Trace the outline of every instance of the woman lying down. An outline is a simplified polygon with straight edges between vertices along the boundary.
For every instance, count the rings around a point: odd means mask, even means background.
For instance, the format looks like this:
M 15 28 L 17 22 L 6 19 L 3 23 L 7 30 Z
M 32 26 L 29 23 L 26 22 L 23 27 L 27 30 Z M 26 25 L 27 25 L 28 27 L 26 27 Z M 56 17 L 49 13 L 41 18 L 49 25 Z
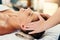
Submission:
M 42 23 L 51 16 L 47 15 L 41 14 L 40 15 L 36 14 L 33 12 L 32 11 L 32 10 L 28 8 L 29 9 L 25 9 L 21 8 L 20 11 L 16 12 L 12 11 L 8 8 L 7 9 L 1 10 L 0 11 L 0 35 L 3 35 L 11 33 L 17 30 L 20 30 L 26 34 L 29 34 L 27 33 L 34 30 L 27 31 L 29 30 L 25 30 L 21 27 L 25 27 L 23 26 L 26 25 L 26 24 L 31 22 L 40 23 L 38 22 Z M 41 33 L 31 34 L 32 37 L 39 39 L 44 33 L 44 32 Z M 4 7 L 4 6 L 3 5 L 3 7 Z M 41 21 L 38 21 L 39 20 Z M 40 24 L 39 23 L 39 25 L 40 25 Z

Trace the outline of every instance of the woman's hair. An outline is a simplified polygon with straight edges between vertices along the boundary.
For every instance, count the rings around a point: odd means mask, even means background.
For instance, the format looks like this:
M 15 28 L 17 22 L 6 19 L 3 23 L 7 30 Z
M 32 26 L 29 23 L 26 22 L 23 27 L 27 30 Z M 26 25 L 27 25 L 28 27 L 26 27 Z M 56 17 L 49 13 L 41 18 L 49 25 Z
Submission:
M 30 34 L 33 38 L 38 39 L 40 39 L 43 35 L 45 31 L 42 32 L 33 34 Z M 21 29 L 22 32 L 29 35 L 28 33 L 32 31 L 31 30 L 29 31 L 22 31 Z

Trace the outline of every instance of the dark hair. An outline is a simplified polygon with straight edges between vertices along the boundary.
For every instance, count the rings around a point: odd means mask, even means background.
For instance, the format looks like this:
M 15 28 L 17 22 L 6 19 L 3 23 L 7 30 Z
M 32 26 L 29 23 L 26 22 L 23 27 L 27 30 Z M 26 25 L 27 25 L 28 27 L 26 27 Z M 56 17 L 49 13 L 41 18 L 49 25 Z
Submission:
M 38 39 L 40 39 L 44 33 L 45 31 L 42 32 L 33 34 L 30 34 L 33 38 Z M 28 34 L 30 32 L 31 32 L 31 30 L 29 31 L 25 31 L 21 30 L 23 33 Z

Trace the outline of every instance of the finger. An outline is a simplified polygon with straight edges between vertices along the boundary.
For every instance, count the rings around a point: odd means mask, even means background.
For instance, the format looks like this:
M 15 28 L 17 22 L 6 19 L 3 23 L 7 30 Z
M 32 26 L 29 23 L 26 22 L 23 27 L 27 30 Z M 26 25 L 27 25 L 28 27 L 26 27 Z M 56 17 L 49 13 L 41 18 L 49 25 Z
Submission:
M 46 15 L 44 13 L 40 13 L 41 17 L 42 16 Z
M 46 14 L 46 16 L 47 18 L 52 17 L 50 15 Z
M 40 15 L 44 18 L 47 18 L 47 20 L 50 16 L 51 15 L 41 13 Z
M 50 15 L 42 13 L 40 15 L 44 17 L 48 17 L 49 19 Z
M 35 31 L 31 31 L 33 32 L 29 32 L 28 34 L 34 34 L 38 32 Z
M 33 30 L 33 28 L 29 27 L 25 27 L 22 29 L 27 30 Z
M 32 27 L 32 26 L 34 22 L 30 22 L 32 23 L 25 24 L 24 27 Z
M 41 21 L 45 21 L 42 16 L 38 15 L 38 16 L 40 20 Z
M 28 28 L 29 29 L 23 29 L 25 30 L 29 30 L 27 31 L 32 30 L 34 29 L 30 29 Z

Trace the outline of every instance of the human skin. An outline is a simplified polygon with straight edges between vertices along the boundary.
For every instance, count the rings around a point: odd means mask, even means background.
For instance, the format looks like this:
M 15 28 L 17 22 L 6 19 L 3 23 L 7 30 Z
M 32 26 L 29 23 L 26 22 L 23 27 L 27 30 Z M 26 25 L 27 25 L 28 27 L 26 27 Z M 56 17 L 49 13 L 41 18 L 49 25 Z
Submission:
M 31 25 L 31 23 L 27 24 L 27 25 L 25 25 L 26 28 L 24 28 L 25 30 L 34 30 L 32 32 L 29 32 L 29 34 L 34 34 L 34 33 L 38 33 L 44 31 L 52 27 L 54 27 L 56 25 L 60 23 L 60 8 L 58 8 L 58 10 L 56 11 L 57 12 L 46 21 L 40 24 L 40 23 L 37 24 L 37 23 L 32 23 L 37 25 Z M 38 24 L 39 24 L 39 25 Z M 28 27 L 28 28 L 27 28 Z
M 24 25 L 31 22 L 31 21 L 34 21 L 38 19 L 38 16 L 36 14 L 30 14 L 32 12 L 32 10 L 28 8 L 28 9 L 23 9 L 24 8 L 20 9 L 20 11 L 17 12 L 14 12 L 10 10 L 7 11 L 7 10 L 0 12 L 0 23 L 4 24 L 4 25 L 0 25 L 0 35 L 7 34 L 15 31 L 15 30 L 22 29 L 23 30 L 22 28 L 22 25 Z M 48 19 L 48 15 L 45 15 L 45 14 L 40 14 L 42 17 L 46 17 L 47 16 Z M 29 20 L 29 21 L 28 21 Z M 2 21 L 2 22 L 1 22 Z M 5 24 L 4 23 L 5 23 Z
M 15 30 L 12 26 L 7 23 L 7 19 L 10 17 L 6 15 L 1 13 L 0 16 L 0 35 L 4 34 L 9 33 Z
M 47 20 L 50 16 L 46 14 L 40 13 L 42 14 L 38 14 L 38 16 L 39 20 L 29 23 L 24 25 L 25 26 L 21 28 L 24 30 L 31 30 L 38 28 L 40 25 L 41 24 Z M 32 29 L 30 29 L 30 28 L 31 28 Z
M 0 35 L 6 34 L 13 32 L 16 30 L 20 29 L 20 28 L 22 25 L 26 24 L 32 21 L 33 19 L 37 19 L 37 16 L 35 14 L 34 15 L 30 15 L 31 10 L 30 9 L 24 9 L 22 8 L 22 9 L 20 9 L 20 11 L 17 12 L 17 13 L 16 12 L 13 12 L 11 10 L 5 10 L 5 11 L 0 12 Z M 29 11 L 28 10 L 29 10 Z M 29 15 L 30 15 L 30 16 Z M 28 21 L 29 20 L 29 21 Z

